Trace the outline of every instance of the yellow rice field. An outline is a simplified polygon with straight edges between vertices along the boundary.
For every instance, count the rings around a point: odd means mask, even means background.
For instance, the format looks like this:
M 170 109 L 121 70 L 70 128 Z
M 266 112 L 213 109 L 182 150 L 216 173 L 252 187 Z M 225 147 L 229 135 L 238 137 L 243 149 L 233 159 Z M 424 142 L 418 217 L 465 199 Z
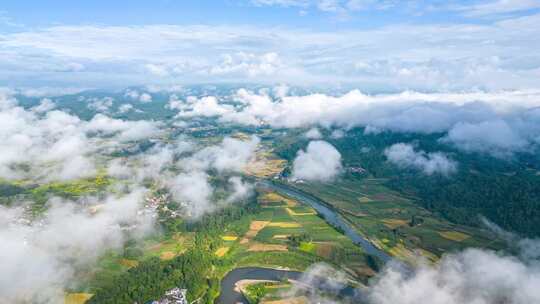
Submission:
M 297 228 L 301 227 L 301 225 L 297 223 L 293 222 L 272 222 L 268 224 L 269 227 L 273 227 L 288 228 Z
M 260 199 L 263 204 L 265 203 L 274 202 L 283 202 L 289 207 L 294 207 L 298 205 L 298 202 L 294 200 L 290 199 L 279 194 L 274 192 L 267 192 L 262 195 Z
M 222 247 L 220 248 L 215 251 L 215 255 L 219 257 L 223 257 L 229 250 L 231 248 L 227 247 Z
M 288 251 L 288 250 L 287 246 L 283 245 L 275 244 L 266 244 L 256 243 L 249 246 L 248 251 L 255 252 L 277 251 Z
M 135 260 L 125 259 L 121 259 L 120 262 L 120 264 L 126 267 L 130 268 L 138 266 L 139 262 Z
M 174 252 L 170 251 L 165 251 L 160 254 L 160 259 L 163 260 L 170 260 L 177 256 L 176 255 Z
M 222 238 L 221 236 L 222 240 L 227 241 L 235 241 L 239 238 L 236 236 L 222 236 Z
M 298 213 L 293 211 L 293 210 L 287 207 L 286 209 L 289 214 L 295 216 L 303 216 L 312 215 L 316 215 L 316 212 L 313 210 L 309 212 L 302 212 Z
M 370 198 L 366 196 L 361 196 L 363 197 L 359 197 L 358 200 L 359 202 L 363 203 L 367 203 L 372 202 L 372 198 L 371 200 Z
M 408 221 L 400 219 L 385 219 L 381 221 L 385 224 L 383 225 L 387 226 L 390 229 L 394 229 L 400 227 L 400 226 L 404 226 L 408 224 Z
M 470 238 L 470 236 L 464 233 L 456 231 L 443 231 L 438 233 L 444 238 L 454 241 L 459 242 L 461 242 L 469 238 Z
M 272 237 L 274 239 L 286 239 L 291 235 L 283 234 L 277 234 Z
M 65 297 L 64 304 L 83 304 L 90 299 L 93 295 L 94 294 L 84 293 L 68 293 L 70 294 L 66 294 Z

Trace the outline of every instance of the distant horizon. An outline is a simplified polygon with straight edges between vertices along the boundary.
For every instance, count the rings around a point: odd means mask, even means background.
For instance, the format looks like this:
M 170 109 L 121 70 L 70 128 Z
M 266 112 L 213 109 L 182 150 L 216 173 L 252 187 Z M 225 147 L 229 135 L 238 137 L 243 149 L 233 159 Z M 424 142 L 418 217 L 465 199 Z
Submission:
M 391 92 L 407 90 L 430 91 L 514 90 L 538 88 L 540 81 L 540 56 L 537 51 L 540 47 L 540 1 L 530 0 L 432 1 L 426 4 L 420 1 L 346 0 L 253 0 L 185 2 L 161 1 L 155 3 L 116 1 L 71 2 L 63 0 L 40 2 L 27 0 L 1 4 L 0 14 L 0 87 L 64 87 L 115 88 L 153 84 L 240 83 L 284 84 L 296 86 L 348 86 L 368 91 Z
M 0 245 L 0 303 L 37 304 L 211 303 L 440 304 L 540 303 L 540 0 L 75 0 L 7 0 L 0 4 Z

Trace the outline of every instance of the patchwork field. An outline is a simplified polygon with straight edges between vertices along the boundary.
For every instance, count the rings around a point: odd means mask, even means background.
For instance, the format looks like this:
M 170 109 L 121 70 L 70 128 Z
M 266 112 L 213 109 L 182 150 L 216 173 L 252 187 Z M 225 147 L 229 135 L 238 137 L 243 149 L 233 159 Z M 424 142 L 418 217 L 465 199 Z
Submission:
M 263 191 L 259 197 L 259 201 L 263 207 L 281 207 L 283 206 L 294 207 L 298 205 L 297 201 L 286 197 L 278 193 L 274 192 Z
M 390 229 L 395 229 L 404 226 L 408 225 L 409 222 L 403 219 L 383 219 L 382 222 Z
M 252 216 L 243 233 L 238 233 L 240 225 L 244 225 L 245 221 L 233 222 L 220 238 L 229 250 L 225 251 L 219 248 L 220 257 L 238 266 L 260 266 L 283 267 L 301 270 L 315 262 L 322 261 L 351 269 L 367 267 L 366 257 L 361 248 L 355 245 L 346 237 L 325 222 L 312 207 L 301 204 L 297 201 L 274 192 L 262 191 L 258 198 L 262 210 Z M 352 271 L 351 274 L 365 277 L 366 271 L 359 273 Z M 239 237 L 234 240 L 233 235 Z M 237 233 L 229 233 L 233 230 Z
M 120 262 L 120 264 L 124 266 L 130 268 L 135 267 L 140 263 L 136 260 L 124 259 L 121 259 Z
M 444 238 L 457 242 L 461 242 L 469 238 L 470 238 L 470 236 L 464 233 L 463 233 L 456 231 L 443 231 L 438 233 Z
M 239 238 L 236 236 L 222 236 L 222 239 L 225 241 L 235 241 Z
M 278 158 L 270 152 L 264 151 L 258 151 L 255 158 L 247 164 L 247 165 L 244 169 L 244 173 L 247 175 L 254 176 L 260 178 L 270 178 L 280 174 L 283 170 L 287 164 L 286 160 Z
M 316 215 L 316 211 L 310 208 L 306 207 L 287 207 L 286 209 L 289 214 L 295 216 L 312 215 Z
M 70 294 L 66 294 L 64 302 L 64 304 L 83 304 L 89 299 L 93 296 L 93 294 L 85 293 L 68 293 Z
M 219 276 L 223 275 L 232 268 L 247 266 L 257 266 L 298 270 L 304 270 L 314 263 L 323 261 L 346 270 L 349 275 L 356 280 L 365 281 L 374 274 L 367 262 L 367 257 L 362 250 L 341 233 L 329 225 L 310 207 L 302 204 L 297 201 L 274 192 L 261 192 L 258 196 L 259 210 L 228 222 L 214 237 L 215 244 L 211 248 L 211 254 L 220 260 L 220 266 L 215 268 L 215 273 Z M 89 283 L 92 292 L 103 284 L 107 284 L 116 276 L 136 266 L 143 260 L 156 257 L 165 262 L 178 256 L 196 243 L 197 232 L 184 232 L 171 235 L 163 235 L 150 238 L 137 245 L 141 253 L 135 258 L 127 258 L 123 252 L 112 252 L 100 260 L 99 270 Z M 266 300 L 283 300 L 278 297 Z
M 228 247 L 220 247 L 220 248 L 216 250 L 215 254 L 217 255 L 215 256 L 222 257 L 228 252 L 230 248 Z
M 375 245 L 397 257 L 407 260 L 419 254 L 431 260 L 435 260 L 445 252 L 470 247 L 485 247 L 495 249 L 500 248 L 504 245 L 500 240 L 494 239 L 492 235 L 480 229 L 453 224 L 413 203 L 412 198 L 406 198 L 384 186 L 385 179 L 361 178 L 344 178 L 331 184 L 319 183 L 313 183 L 295 184 L 294 186 L 308 193 L 315 195 L 336 208 L 355 226 L 360 233 L 369 237 Z
M 152 256 L 156 256 L 163 260 L 169 260 L 182 253 L 190 246 L 191 236 L 187 234 L 182 235 L 177 234 L 171 238 L 167 239 L 157 242 L 154 240 L 148 240 L 144 249 L 145 256 L 148 257 Z
M 260 252 L 271 251 L 288 251 L 288 250 L 287 246 L 283 245 L 273 244 L 268 244 L 254 243 L 249 245 L 248 251 Z

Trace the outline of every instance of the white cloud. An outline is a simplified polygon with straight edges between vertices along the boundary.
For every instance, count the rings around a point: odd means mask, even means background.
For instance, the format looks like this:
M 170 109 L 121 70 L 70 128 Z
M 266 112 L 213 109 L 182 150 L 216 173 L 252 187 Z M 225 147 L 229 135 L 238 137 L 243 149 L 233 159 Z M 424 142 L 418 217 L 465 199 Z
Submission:
M 311 128 L 311 129 L 307 131 L 304 135 L 306 138 L 311 139 L 321 139 L 322 137 L 322 135 L 318 128 Z
M 165 107 L 172 110 L 178 110 L 180 111 L 187 107 L 184 103 L 184 101 L 180 100 L 176 94 L 172 94 L 169 98 L 169 100 L 166 106 Z
M 125 97 L 135 100 L 137 100 L 142 103 L 147 103 L 152 101 L 152 96 L 149 94 L 144 92 L 140 92 L 136 90 L 128 89 L 127 89 L 124 94 Z
M 125 97 L 133 99 L 139 99 L 140 93 L 136 90 L 127 89 L 125 93 L 124 92 L 124 97 Z
M 288 8 L 289 7 L 293 7 L 305 9 L 316 9 L 323 12 L 345 14 L 351 12 L 370 9 L 380 10 L 382 9 L 386 9 L 395 5 L 395 1 L 367 0 L 251 0 L 251 3 L 256 6 L 276 6 Z
M 131 111 L 135 108 L 134 107 L 133 105 L 128 103 L 123 103 L 125 104 L 120 105 L 118 109 L 119 112 L 122 113 L 126 113 Z
M 198 116 L 209 117 L 220 116 L 235 112 L 233 106 L 219 104 L 217 98 L 212 96 L 207 96 L 199 99 L 194 97 L 188 98 L 189 105 L 186 105 L 186 109 L 178 114 L 179 117 L 189 117 Z M 180 108 L 183 104 L 176 101 L 172 102 L 174 103 L 169 103 L 171 107 Z
M 516 151 L 523 151 L 527 149 L 530 144 L 528 140 L 520 134 L 518 130 L 509 123 L 503 120 L 490 120 L 477 123 L 459 123 L 449 130 L 448 135 L 442 140 L 451 143 L 466 151 L 474 151 L 489 152 L 495 155 L 503 156 L 511 154 Z M 532 127 L 538 128 L 537 125 Z M 537 130 L 529 130 L 532 131 L 539 131 Z
M 309 1 L 310 0 L 254 0 L 250 1 L 255 5 L 260 6 L 276 6 L 291 7 L 295 7 L 299 6 L 300 7 L 304 7 L 308 5 Z
M 280 28 L 265 29 L 252 27 L 151 25 L 135 27 L 121 26 L 58 26 L 3 34 L 0 43 L 0 56 L 5 59 L 0 64 L 0 79 L 22 84 L 30 78 L 56 85 L 72 86 L 84 83 L 89 86 L 104 85 L 127 85 L 149 82 L 148 69 L 163 76 L 151 78 L 154 83 L 223 81 L 242 80 L 251 76 L 250 81 L 299 84 L 360 83 L 363 88 L 372 90 L 413 88 L 419 90 L 457 90 L 479 88 L 492 90 L 530 88 L 538 87 L 540 59 L 536 51 L 540 46 L 538 40 L 540 19 L 539 14 L 499 21 L 489 24 L 413 25 L 400 24 L 371 29 L 325 32 Z M 52 71 L 64 70 L 72 62 L 79 62 L 85 66 L 85 70 L 64 72 L 61 78 L 49 76 Z M 351 3 L 351 7 L 361 9 L 362 5 Z
M 160 135 L 159 124 L 148 121 L 126 121 L 114 119 L 99 113 L 90 121 L 84 121 L 75 116 L 59 110 L 50 110 L 44 113 L 38 113 L 35 108 L 28 110 L 18 106 L 16 100 L 8 96 L 0 96 L 0 177 L 9 179 L 32 178 L 36 180 L 66 180 L 91 176 L 96 172 L 94 159 L 99 150 L 108 145 L 113 145 L 123 142 L 142 139 Z M 30 171 L 26 171 L 20 164 L 29 164 Z
M 24 87 L 16 89 L 16 93 L 20 94 L 27 97 L 53 97 L 65 95 L 76 94 L 80 93 L 84 91 L 90 90 L 92 88 L 84 87 L 39 87 L 33 86 L 31 87 Z
M 109 97 L 105 97 L 103 98 L 91 98 L 87 99 L 87 108 L 93 110 L 97 112 L 107 112 L 109 109 L 113 104 L 114 98 Z
M 216 206 L 211 204 L 210 199 L 213 192 L 213 188 L 208 181 L 209 176 L 205 173 L 200 171 L 194 171 L 187 173 L 181 173 L 174 178 L 169 186 L 174 199 L 182 203 L 187 208 L 188 216 L 196 218 L 214 209 Z
M 4 178 L 22 178 L 29 174 L 35 178 L 43 177 L 64 179 L 61 173 L 65 170 L 68 163 L 81 164 L 90 150 L 89 140 L 81 129 L 82 122 L 76 117 L 59 111 L 49 111 L 42 117 L 38 117 L 34 112 L 12 105 L 0 110 L 0 175 Z M 31 163 L 31 172 L 17 169 L 12 165 Z M 79 172 L 78 176 L 82 177 L 87 176 L 85 172 Z
M 228 198 L 227 197 L 227 202 L 233 202 L 244 199 L 245 198 L 250 196 L 253 192 L 253 187 L 250 183 L 243 182 L 241 178 L 237 176 L 229 178 L 229 183 L 231 184 L 232 188 L 232 192 Z
M 371 279 L 367 287 L 358 289 L 359 296 L 354 300 L 369 304 L 411 304 L 415 303 L 456 304 L 468 303 L 481 304 L 506 303 L 516 304 L 535 303 L 540 302 L 540 292 L 537 287 L 540 282 L 540 264 L 538 260 L 538 250 L 535 255 L 522 254 L 527 250 L 540 248 L 540 240 L 527 240 L 527 246 L 518 247 L 518 255 L 514 256 L 501 252 L 471 248 L 462 251 L 445 254 L 435 265 L 418 258 L 413 269 L 391 261 L 375 278 Z M 348 275 L 325 264 L 316 264 L 311 266 L 284 296 L 288 297 L 301 296 L 308 296 L 308 303 L 340 303 L 335 300 L 341 289 L 347 285 Z M 311 289 L 306 293 L 305 286 L 319 286 L 319 288 Z M 524 242 L 518 239 L 512 239 L 512 241 Z
M 463 14 L 468 17 L 474 17 L 496 15 L 520 12 L 540 8 L 540 2 L 536 0 L 491 0 L 487 1 L 483 1 L 479 3 L 472 4 L 463 6 L 458 8 L 459 10 L 463 11 Z
M 215 189 L 210 183 L 210 172 L 216 170 L 219 174 L 223 173 L 232 174 L 242 172 L 246 164 L 253 158 L 259 139 L 254 137 L 249 141 L 243 141 L 231 138 L 225 138 L 220 144 L 206 147 L 200 150 L 194 144 L 180 139 L 172 143 L 163 144 L 157 144 L 149 150 L 127 158 L 116 158 L 107 163 L 107 173 L 116 178 L 133 181 L 136 185 L 149 179 L 167 187 L 188 217 L 197 218 L 206 213 L 211 212 L 225 204 L 237 202 L 251 195 L 253 186 L 243 181 L 240 177 L 232 175 L 229 179 L 230 187 L 226 187 L 228 194 L 226 198 L 214 200 Z
M 407 274 L 395 268 L 388 268 L 371 288 L 369 294 L 369 302 L 375 304 L 387 304 L 394 303 L 405 304 L 420 303 L 447 304 L 476 303 L 480 304 L 501 303 L 535 303 L 540 301 L 540 293 L 537 287 L 540 282 L 540 266 L 537 261 L 523 261 L 511 256 L 506 256 L 489 251 L 484 251 L 476 249 L 468 249 L 460 253 L 447 255 L 435 266 L 423 264 L 411 274 Z
M 145 66 L 146 68 L 150 73 L 155 75 L 158 76 L 164 77 L 169 75 L 169 73 L 166 66 L 153 64 L 146 64 Z
M 288 95 L 290 90 L 290 87 L 284 84 L 280 84 L 282 85 L 275 86 L 272 91 L 273 91 L 274 96 L 275 96 L 278 98 L 282 98 Z
M 218 98 L 209 96 L 200 100 L 192 98 L 193 105 L 184 107 L 178 116 L 217 116 L 220 121 L 251 125 L 267 124 L 274 127 L 285 127 L 292 128 L 321 126 L 326 128 L 331 127 L 349 128 L 359 126 L 366 127 L 366 133 L 390 130 L 400 132 L 437 133 L 449 132 L 443 141 L 466 151 L 493 152 L 497 153 L 502 151 L 508 154 L 519 151 L 528 151 L 540 142 L 540 110 L 540 90 L 518 91 L 505 91 L 494 93 L 483 92 L 443 93 L 422 93 L 411 91 L 393 94 L 368 95 L 356 90 L 337 96 L 323 94 L 291 95 L 274 98 L 263 91 L 257 94 L 241 88 L 231 98 L 240 105 L 235 107 L 229 104 L 221 103 Z M 499 132 L 491 132 L 491 128 L 496 128 Z
M 345 131 L 344 131 L 340 129 L 336 129 L 338 130 L 334 130 L 331 134 L 331 138 L 335 139 L 339 139 L 344 137 L 345 135 Z
M 157 136 L 160 132 L 157 123 L 142 120 L 138 121 L 127 121 L 111 118 L 102 114 L 96 114 L 88 123 L 85 127 L 88 132 L 96 132 L 105 135 L 116 135 L 119 140 L 125 141 L 138 140 L 150 137 Z
M 280 69 L 281 62 L 277 53 L 272 52 L 270 53 L 266 53 L 259 56 L 254 54 L 244 53 L 238 53 L 233 56 L 228 54 L 223 55 L 223 61 L 219 64 L 209 69 L 209 74 L 214 75 L 235 75 L 251 77 L 255 77 L 261 75 L 272 75 Z
M 446 175 L 453 173 L 457 170 L 457 163 L 442 153 L 438 152 L 431 153 L 427 153 L 424 151 L 415 151 L 413 145 L 402 143 L 392 145 L 383 152 L 389 161 L 403 168 L 412 168 L 420 170 L 427 175 L 431 175 L 436 173 Z
M 47 112 L 55 108 L 56 106 L 56 105 L 52 100 L 48 98 L 45 98 L 40 101 L 40 104 L 32 108 L 31 110 L 38 113 L 42 113 Z
M 192 143 L 180 139 L 172 143 L 165 144 L 159 143 L 143 153 L 132 156 L 126 159 L 122 158 L 115 158 L 108 162 L 107 167 L 107 173 L 112 176 L 117 178 L 131 180 L 136 183 L 140 183 L 149 178 L 154 180 L 165 181 L 171 177 L 167 169 L 173 168 L 176 164 L 176 159 L 180 157 L 183 153 L 191 152 L 194 147 Z
M 71 284 L 75 278 L 76 271 L 93 264 L 99 256 L 109 249 L 119 248 L 127 236 L 140 237 L 149 232 L 152 226 L 152 217 L 137 215 L 145 190 L 138 189 L 122 197 L 109 196 L 101 201 L 94 197 L 85 198 L 85 202 L 93 206 L 100 205 L 96 213 L 89 212 L 80 202 L 73 202 L 54 199 L 50 201 L 50 207 L 41 218 L 36 219 L 28 224 L 21 220 L 25 217 L 22 207 L 7 208 L 0 205 L 0 242 L 4 245 L 0 255 L 0 292 L 2 300 L 8 303 L 28 302 L 49 303 L 58 303 L 64 300 L 64 288 Z M 137 228 L 129 232 L 122 229 L 122 226 L 136 224 Z
M 247 164 L 254 156 L 255 151 L 260 141 L 259 137 L 253 136 L 249 141 L 245 141 L 228 137 L 227 137 L 218 145 L 207 147 L 196 153 L 190 158 L 183 160 L 185 167 L 192 169 L 206 170 L 209 169 L 215 169 L 221 172 L 227 171 L 232 172 L 241 172 Z
M 139 98 L 140 102 L 145 103 L 152 102 L 152 96 L 150 94 L 146 93 L 142 93 Z
M 324 141 L 311 141 L 304 152 L 303 150 L 298 151 L 297 155 L 293 162 L 292 177 L 294 179 L 301 179 L 311 181 L 328 181 L 336 177 L 340 172 L 342 168 L 341 161 L 341 154 L 330 144 Z
M 340 303 L 336 299 L 342 289 L 347 286 L 348 278 L 346 273 L 336 269 L 329 265 L 324 263 L 317 263 L 312 265 L 302 273 L 301 277 L 296 281 L 293 284 L 292 288 L 283 294 L 283 298 L 292 298 L 298 296 L 306 296 L 306 286 L 317 286 L 317 288 L 311 288 L 307 294 L 308 303 L 313 303 L 336 304 Z

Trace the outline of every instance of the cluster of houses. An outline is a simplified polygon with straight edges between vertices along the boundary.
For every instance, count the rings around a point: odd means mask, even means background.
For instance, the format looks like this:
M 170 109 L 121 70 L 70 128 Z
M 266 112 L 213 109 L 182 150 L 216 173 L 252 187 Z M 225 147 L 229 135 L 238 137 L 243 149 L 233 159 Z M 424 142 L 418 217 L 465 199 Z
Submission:
M 164 212 L 168 213 L 168 216 L 174 218 L 180 217 L 183 214 L 177 210 L 172 210 L 167 207 L 166 203 L 169 201 L 170 197 L 168 194 L 160 194 L 162 195 L 150 196 L 145 199 L 145 206 L 144 204 L 145 209 L 138 212 L 143 213 L 148 212 L 152 213 L 152 216 L 156 217 L 158 211 Z
M 151 304 L 189 304 L 186 297 L 187 290 L 176 287 L 170 290 L 165 293 L 164 297 L 159 300 L 151 302 Z
M 348 168 L 347 167 L 347 171 L 351 173 L 363 174 L 367 172 L 365 169 L 359 166 L 352 166 Z

